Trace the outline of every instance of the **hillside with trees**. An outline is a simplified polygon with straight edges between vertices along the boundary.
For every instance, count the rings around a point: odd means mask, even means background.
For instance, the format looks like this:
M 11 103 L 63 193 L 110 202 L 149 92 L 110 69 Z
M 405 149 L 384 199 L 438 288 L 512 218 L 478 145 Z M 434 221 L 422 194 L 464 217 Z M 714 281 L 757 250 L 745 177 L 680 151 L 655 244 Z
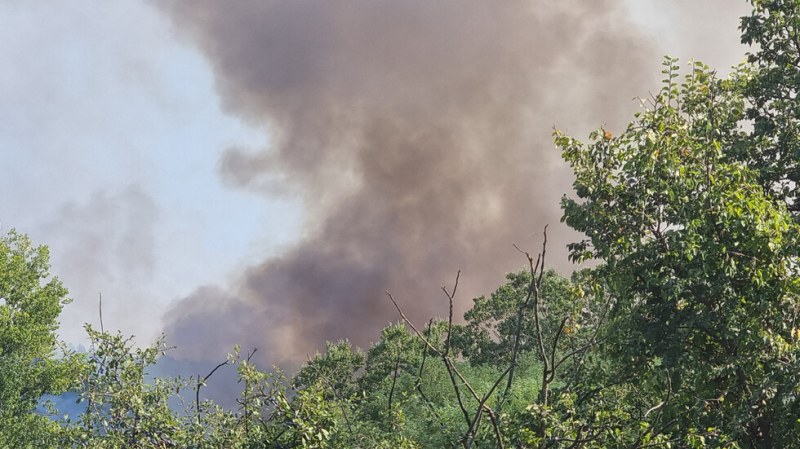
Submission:
M 749 60 L 723 78 L 701 62 L 664 58 L 661 89 L 641 99 L 641 109 L 618 136 L 600 127 L 582 141 L 555 130 L 554 143 L 575 175 L 574 191 L 562 198 L 563 222 L 584 237 L 569 246 L 571 260 L 595 263 L 566 277 L 548 268 L 546 228 L 536 249 L 518 248 L 525 267 L 487 296 L 477 297 L 462 319 L 452 316 L 460 274 L 440 294 L 451 313 L 423 324 L 407 320 L 402 291 L 387 292 L 385 300 L 396 306 L 398 323 L 386 327 L 364 351 L 345 341 L 331 342 L 296 373 L 260 369 L 251 361 L 254 349 L 233 348 L 228 358 L 198 377 L 153 378 L 147 373 L 169 347 L 163 340 L 143 349 L 121 334 L 86 326 L 92 345 L 86 354 L 69 350 L 56 339 L 58 314 L 67 304 L 67 290 L 48 270 L 48 251 L 13 231 L 0 239 L 0 448 L 509 448 L 800 448 L 800 113 L 800 0 L 752 0 L 753 13 L 741 20 L 742 41 L 750 46 Z M 203 398 L 203 389 L 220 369 L 236 369 L 240 390 L 235 407 L 225 408 Z M 45 399 L 67 393 L 77 396 L 82 413 L 64 415 Z

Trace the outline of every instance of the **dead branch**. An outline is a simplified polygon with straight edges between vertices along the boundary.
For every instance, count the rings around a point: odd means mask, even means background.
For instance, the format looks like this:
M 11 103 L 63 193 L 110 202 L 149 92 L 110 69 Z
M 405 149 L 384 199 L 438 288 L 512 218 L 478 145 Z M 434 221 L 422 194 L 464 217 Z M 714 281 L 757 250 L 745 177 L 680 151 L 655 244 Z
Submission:
M 452 293 L 448 292 L 446 286 L 440 287 L 447 297 L 449 302 L 448 327 L 447 331 L 444 355 L 447 356 L 450 350 L 451 337 L 453 317 L 453 307 L 454 297 L 456 293 L 460 277 L 460 269 L 457 273 L 453 288 Z
M 227 360 L 222 362 L 217 365 L 205 376 L 201 379 L 198 373 L 198 380 L 195 393 L 196 393 L 195 401 L 198 420 L 200 419 L 200 391 L 201 387 L 205 385 L 209 378 L 220 368 L 228 364 L 230 362 Z
M 461 393 L 457 383 L 455 377 L 459 377 L 464 385 L 468 384 L 467 380 L 457 370 L 445 353 L 441 351 L 428 340 L 414 325 L 407 317 L 391 293 L 385 290 L 385 292 L 392 302 L 403 320 L 414 332 L 419 339 L 433 352 L 442 359 L 452 383 L 460 408 L 469 427 L 471 419 L 461 397 Z
M 445 340 L 445 349 L 440 351 L 424 334 L 419 331 L 407 317 L 392 294 L 388 291 L 385 292 L 397 310 L 401 318 L 414 332 L 427 348 L 441 359 L 446 369 L 455 393 L 458 404 L 468 427 L 467 431 L 462 439 L 462 443 L 466 449 L 472 447 L 473 440 L 483 413 L 487 413 L 492 421 L 499 447 L 504 447 L 500 430 L 497 424 L 494 412 L 486 403 L 509 371 L 504 372 L 495 382 L 487 394 L 481 398 L 456 366 L 449 354 L 452 331 L 453 313 L 453 304 L 460 277 L 459 269 L 452 291 L 448 291 L 447 287 L 441 287 L 449 301 L 448 325 Z M 466 406 L 461 391 L 462 387 L 466 389 L 478 405 L 473 418 Z M 420 380 L 422 371 L 420 370 L 416 389 L 421 392 Z M 426 352 L 423 356 L 424 361 Z
M 440 428 L 444 430 L 446 427 L 442 421 L 441 417 L 436 409 L 435 404 L 427 397 L 422 388 L 422 375 L 423 375 L 428 353 L 428 348 L 422 347 L 422 359 L 415 383 L 415 388 L 430 410 L 439 422 Z M 433 322 L 433 318 L 431 318 L 428 323 L 427 328 L 431 327 Z
M 98 292 L 99 298 L 99 305 L 98 303 L 99 319 L 100 323 L 101 333 L 105 334 L 104 329 L 103 319 L 102 308 L 102 292 Z
M 543 233 L 544 237 L 542 247 L 542 251 L 538 256 L 535 265 L 532 257 L 528 252 L 521 250 L 515 243 L 514 247 L 525 256 L 528 261 L 531 278 L 526 296 L 524 300 L 517 310 L 514 338 L 514 345 L 512 351 L 512 355 L 508 377 L 505 389 L 499 403 L 498 408 L 501 408 L 509 396 L 512 385 L 520 351 L 522 331 L 522 325 L 524 317 L 524 313 L 529 307 L 532 299 L 534 303 L 534 316 L 537 332 L 537 339 L 539 343 L 542 358 L 546 360 L 546 354 L 541 336 L 541 329 L 538 318 L 538 299 L 544 268 L 544 258 L 547 242 L 547 226 L 545 226 Z

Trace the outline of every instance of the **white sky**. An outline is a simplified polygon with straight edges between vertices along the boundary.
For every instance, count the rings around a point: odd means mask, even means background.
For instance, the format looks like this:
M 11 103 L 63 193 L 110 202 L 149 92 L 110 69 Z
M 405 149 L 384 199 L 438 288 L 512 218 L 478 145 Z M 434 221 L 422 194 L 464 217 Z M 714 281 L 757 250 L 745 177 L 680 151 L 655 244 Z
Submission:
M 83 0 L 56 2 L 7 0 L 0 4 L 0 147 L 0 222 L 3 232 L 14 227 L 51 248 L 53 271 L 65 282 L 75 301 L 62 316 L 62 336 L 73 343 L 82 342 L 82 322 L 97 323 L 97 294 L 103 292 L 105 326 L 136 334 L 144 343 L 159 332 L 160 318 L 169 303 L 205 284 L 222 284 L 238 270 L 277 251 L 300 236 L 303 222 L 302 206 L 290 198 L 268 198 L 227 187 L 217 174 L 217 161 L 225 147 L 261 148 L 268 142 L 264 130 L 241 122 L 221 112 L 209 66 L 191 44 L 176 40 L 165 17 L 146 3 L 129 0 L 102 2 Z M 662 52 L 688 59 L 694 56 L 722 69 L 741 61 L 743 50 L 738 43 L 737 18 L 746 10 L 742 1 L 624 0 L 630 12 Z M 141 322 L 143 308 L 153 320 Z M 655 68 L 662 54 L 653 54 Z

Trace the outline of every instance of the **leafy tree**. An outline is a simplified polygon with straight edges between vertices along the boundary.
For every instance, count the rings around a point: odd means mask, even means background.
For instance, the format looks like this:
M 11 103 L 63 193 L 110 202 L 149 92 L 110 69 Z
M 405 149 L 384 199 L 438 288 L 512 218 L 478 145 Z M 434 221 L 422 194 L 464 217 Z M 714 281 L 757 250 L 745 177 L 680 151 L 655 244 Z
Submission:
M 81 402 L 86 403 L 86 410 L 75 423 L 67 419 L 61 446 L 77 448 L 104 448 L 111 449 L 135 447 L 144 449 L 183 446 L 188 437 L 183 420 L 171 406 L 170 402 L 187 384 L 179 379 L 157 378 L 150 381 L 147 377 L 147 369 L 156 363 L 159 356 L 166 348 L 162 340 L 147 348 L 134 348 L 131 338 L 125 338 L 121 335 L 96 331 L 87 325 L 86 329 L 92 343 L 88 361 L 90 368 L 83 377 L 79 391 Z
M 747 60 L 752 64 L 753 74 L 744 87 L 743 93 L 748 101 L 747 117 L 752 123 L 752 130 L 731 153 L 734 160 L 743 161 L 756 172 L 765 191 L 775 198 L 784 201 L 795 216 L 800 216 L 800 191 L 798 187 L 800 180 L 800 102 L 797 97 L 800 86 L 800 13 L 800 3 L 796 0 L 751 0 L 754 8 L 750 15 L 742 18 L 742 42 L 754 47 Z
M 49 275 L 49 253 L 46 247 L 34 247 L 27 237 L 12 230 L 6 237 L 0 237 L 0 447 L 50 447 L 53 443 L 54 423 L 35 411 L 43 395 L 63 393 L 73 385 L 80 367 L 79 358 L 68 352 L 60 349 L 55 333 L 58 326 L 57 318 L 64 304 L 68 302 L 67 291 L 58 279 Z
M 756 45 L 747 63 L 723 80 L 697 61 L 683 77 L 675 59 L 665 58 L 663 89 L 642 102 L 642 110 L 619 137 L 602 128 L 592 133 L 586 144 L 556 131 L 554 140 L 575 174 L 575 196 L 563 198 L 564 221 L 586 237 L 568 248 L 574 261 L 596 260 L 599 264 L 566 278 L 544 268 L 545 243 L 538 259 L 525 252 L 530 269 L 508 275 L 508 281 L 489 296 L 476 298 L 462 325 L 452 322 L 456 287 L 443 289 L 451 309 L 447 319 L 431 320 L 425 328 L 414 327 L 392 295 L 388 295 L 404 322 L 388 326 L 365 354 L 345 341 L 330 343 L 289 380 L 280 370 L 263 371 L 237 350 L 206 375 L 186 379 L 150 378 L 147 372 L 166 348 L 162 341 L 143 349 L 121 335 L 87 329 L 93 345 L 86 357 L 57 351 L 56 322 L 67 292 L 47 271 L 47 251 L 14 232 L 0 239 L 0 447 L 195 448 L 494 448 L 498 447 L 576 449 L 675 447 L 759 448 L 796 447 L 800 437 L 800 169 L 800 101 L 800 0 L 751 0 L 754 12 L 742 20 L 743 42 Z M 200 390 L 218 368 L 235 364 L 242 392 L 231 410 L 200 399 Z M 87 410 L 77 419 L 51 420 L 35 411 L 43 396 L 69 390 L 80 393 Z
M 528 270 L 507 274 L 508 282 L 500 287 L 488 297 L 482 296 L 473 299 L 473 305 L 464 315 L 467 324 L 455 328 L 454 343 L 472 363 L 480 364 L 509 362 L 514 345 L 517 328 L 517 314 L 527 297 L 532 275 Z M 541 293 L 542 301 L 541 315 L 543 319 L 542 326 L 547 334 L 553 335 L 559 326 L 560 317 L 571 314 L 565 310 L 571 305 L 569 301 L 570 282 L 551 269 L 544 273 Z M 535 348 L 535 333 L 532 307 L 523 308 L 522 314 L 520 351 L 527 352 Z M 571 334 L 575 327 L 571 322 L 567 332 Z
M 294 378 L 295 387 L 304 388 L 318 385 L 327 390 L 332 399 L 349 398 L 355 394 L 357 389 L 356 382 L 356 373 L 363 368 L 365 357 L 363 353 L 354 347 L 346 340 L 335 342 L 327 342 L 325 352 L 319 353 L 313 358 L 307 362 Z
M 695 62 L 681 84 L 675 59 L 665 59 L 665 84 L 659 94 L 644 103 L 645 108 L 617 139 L 602 131 L 593 133 L 588 146 L 557 132 L 556 141 L 575 174 L 577 199 L 563 199 L 566 224 L 588 236 L 586 240 L 571 245 L 573 259 L 598 258 L 605 263 L 596 271 L 614 297 L 608 340 L 609 352 L 621 369 L 617 376 L 651 383 L 663 371 L 668 394 L 651 398 L 660 420 L 657 432 L 687 444 L 700 437 L 711 445 L 749 447 L 783 447 L 800 438 L 797 380 L 798 345 L 796 323 L 798 312 L 798 229 L 783 203 L 776 203 L 762 190 L 757 173 L 744 164 L 729 160 L 728 153 L 741 139 L 745 106 L 740 87 L 747 84 L 748 72 L 740 71 L 721 81 L 704 65 Z
M 560 275 L 553 270 L 544 270 L 537 298 L 538 307 L 533 307 L 533 303 L 525 304 L 533 281 L 530 269 L 507 274 L 508 282 L 500 287 L 488 297 L 482 296 L 473 299 L 473 306 L 464 315 L 466 324 L 454 327 L 453 344 L 472 364 L 500 366 L 511 362 L 516 336 L 520 335 L 518 351 L 522 354 L 539 351 L 538 346 L 535 312 L 538 316 L 541 333 L 548 347 L 555 343 L 556 355 L 563 356 L 590 344 L 597 328 L 604 315 L 605 304 L 593 293 L 586 290 L 589 286 L 585 279 L 587 272 L 575 272 L 571 280 Z

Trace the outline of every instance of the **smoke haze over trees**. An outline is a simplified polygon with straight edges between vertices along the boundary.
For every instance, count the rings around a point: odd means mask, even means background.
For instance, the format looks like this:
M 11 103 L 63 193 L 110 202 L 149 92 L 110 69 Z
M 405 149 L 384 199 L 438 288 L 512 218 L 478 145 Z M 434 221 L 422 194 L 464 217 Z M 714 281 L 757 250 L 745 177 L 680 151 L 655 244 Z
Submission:
M 549 142 L 553 124 L 567 124 L 583 132 L 599 122 L 616 131 L 636 104 L 628 100 L 654 86 L 652 43 L 624 14 L 622 2 L 607 0 L 523 3 L 373 1 L 355 7 L 323 2 L 260 1 L 225 4 L 211 1 L 162 3 L 180 35 L 197 45 L 211 61 L 224 108 L 245 121 L 266 127 L 272 138 L 267 148 L 228 148 L 223 155 L 219 172 L 230 185 L 258 192 L 300 196 L 309 214 L 304 239 L 280 255 L 249 267 L 231 288 L 205 287 L 176 304 L 165 318 L 165 331 L 188 359 L 197 360 L 203 351 L 237 343 L 259 347 L 266 362 L 297 362 L 315 351 L 325 340 L 348 337 L 362 345 L 394 316 L 382 296 L 389 288 L 413 303 L 413 319 L 421 323 L 445 310 L 434 292 L 462 268 L 465 297 L 488 291 L 517 266 L 512 243 L 529 244 L 536 230 L 559 221 L 558 197 L 569 188 L 571 177 Z M 562 228 L 551 228 L 554 265 L 569 270 L 562 247 L 572 237 Z
M 156 364 L 173 350 L 163 338 L 148 346 L 104 324 L 101 305 L 99 329 L 86 324 L 89 349 L 74 350 L 57 339 L 58 319 L 70 299 L 60 279 L 50 273 L 49 250 L 14 230 L 0 236 L 0 447 L 142 449 L 352 448 L 575 449 L 715 448 L 744 449 L 795 448 L 800 440 L 800 220 L 798 176 L 800 48 L 800 0 L 752 0 L 739 28 L 748 50 L 747 61 L 722 74 L 701 61 L 662 57 L 659 88 L 642 94 L 626 125 L 599 121 L 585 140 L 557 127 L 550 136 L 568 170 L 537 145 L 539 103 L 558 109 L 559 91 L 587 96 L 576 126 L 602 110 L 604 74 L 625 78 L 641 60 L 607 72 L 598 61 L 595 78 L 515 63 L 516 45 L 483 37 L 502 32 L 531 44 L 544 37 L 518 24 L 524 16 L 563 39 L 540 51 L 548 64 L 560 65 L 558 49 L 595 62 L 583 48 L 603 40 L 611 23 L 610 1 L 567 11 L 558 6 L 532 11 L 465 5 L 464 16 L 443 13 L 446 3 L 407 5 L 374 2 L 362 9 L 313 9 L 298 3 L 238 3 L 223 11 L 210 1 L 185 10 L 175 3 L 166 10 L 217 64 L 219 88 L 231 112 L 268 128 L 274 137 L 268 148 L 229 148 L 220 165 L 222 175 L 236 187 L 269 195 L 299 195 L 316 212 L 303 240 L 282 254 L 251 265 L 231 288 L 207 285 L 175 305 L 164 324 L 182 353 L 165 361 L 193 373 L 172 377 Z M 80 254 L 104 276 L 102 259 L 120 258 L 134 282 L 147 277 L 152 265 L 138 263 L 156 246 L 147 244 L 153 227 L 135 228 L 135 214 L 120 214 L 114 204 L 120 200 L 146 215 L 158 212 L 149 196 L 133 188 L 121 196 L 96 195 L 90 203 L 60 209 L 66 221 L 87 214 L 97 226 L 64 229 L 97 250 Z M 560 200 L 561 225 L 530 229 L 548 216 L 547 195 L 569 180 Z M 570 262 L 591 261 L 566 276 L 548 268 L 565 240 Z M 614 47 L 647 54 L 634 37 L 616 29 Z M 525 266 L 492 285 L 492 273 L 514 260 Z M 499 238 L 521 240 L 508 257 L 488 244 Z M 257 49 L 288 64 L 276 67 L 248 57 Z M 422 31 L 382 42 L 378 36 L 398 36 L 391 24 Z M 560 31 L 548 19 L 581 26 L 577 35 Z M 220 382 L 226 392 L 222 402 L 207 399 Z M 458 303 L 482 288 L 493 293 Z M 453 276 L 449 258 L 465 268 Z M 391 12 L 390 24 L 377 20 Z M 269 371 L 263 362 L 279 362 Z

